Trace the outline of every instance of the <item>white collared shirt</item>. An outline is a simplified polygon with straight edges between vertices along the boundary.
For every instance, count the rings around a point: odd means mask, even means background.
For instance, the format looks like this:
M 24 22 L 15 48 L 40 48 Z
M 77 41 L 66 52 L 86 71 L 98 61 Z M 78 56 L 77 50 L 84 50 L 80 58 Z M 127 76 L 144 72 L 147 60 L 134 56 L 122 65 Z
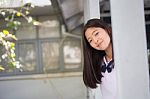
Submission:
M 92 89 L 90 90 L 91 94 L 90 95 L 90 99 L 117 99 L 117 85 L 116 76 L 116 72 L 115 68 L 109 73 L 108 74 L 107 69 L 105 73 L 102 72 L 102 75 L 105 77 L 102 77 L 102 83 L 97 85 L 99 86 L 95 89 Z M 105 64 L 107 65 L 109 62 L 106 61 L 106 59 L 104 59 Z
M 116 71 L 114 67 L 110 73 L 108 73 L 107 69 L 105 73 L 102 72 L 102 75 L 105 77 L 102 77 L 102 83 L 100 85 L 102 95 L 102 99 L 116 99 L 117 97 L 117 88 L 116 75 Z M 106 61 L 105 56 L 103 60 L 106 65 L 107 66 L 109 62 Z

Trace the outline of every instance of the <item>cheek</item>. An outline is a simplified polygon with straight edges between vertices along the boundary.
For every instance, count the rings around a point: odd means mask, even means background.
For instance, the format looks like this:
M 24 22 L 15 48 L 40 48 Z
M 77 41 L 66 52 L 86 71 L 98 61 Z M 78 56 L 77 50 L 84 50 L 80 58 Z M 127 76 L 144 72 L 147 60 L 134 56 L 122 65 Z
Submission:
M 111 41 L 111 39 L 109 35 L 108 37 L 107 40 L 108 38 L 108 43 L 112 42 Z
M 110 44 L 109 43 L 111 42 L 109 35 L 105 40 L 105 44 L 106 46 Z
M 90 42 L 90 46 L 95 49 L 97 49 L 95 44 L 91 43 Z
M 94 44 L 91 43 L 90 46 L 94 48 Z
M 110 42 L 110 38 L 106 38 L 104 42 L 103 42 L 99 48 L 101 49 L 99 50 L 105 50 L 109 45 L 111 41 Z

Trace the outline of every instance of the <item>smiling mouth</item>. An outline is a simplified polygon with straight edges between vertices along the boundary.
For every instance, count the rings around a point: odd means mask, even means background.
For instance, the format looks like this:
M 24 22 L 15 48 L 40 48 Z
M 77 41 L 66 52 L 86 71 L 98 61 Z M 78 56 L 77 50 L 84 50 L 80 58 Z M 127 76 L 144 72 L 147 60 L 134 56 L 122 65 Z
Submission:
M 102 42 L 103 42 L 103 41 L 99 43 L 97 47 L 100 47 Z

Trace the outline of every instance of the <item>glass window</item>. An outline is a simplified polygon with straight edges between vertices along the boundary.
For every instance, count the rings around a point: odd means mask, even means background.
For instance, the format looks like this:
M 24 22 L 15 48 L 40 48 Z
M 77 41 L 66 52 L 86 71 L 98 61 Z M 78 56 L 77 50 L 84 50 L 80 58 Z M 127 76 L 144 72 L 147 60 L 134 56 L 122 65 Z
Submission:
M 27 23 L 26 19 L 20 18 L 19 18 L 15 20 L 21 21 L 22 24 L 16 32 L 16 36 L 18 39 L 16 42 L 16 52 L 17 58 L 16 60 L 20 62 L 22 66 L 21 69 L 12 69 L 8 68 L 4 71 L 0 71 L 0 75 L 3 74 L 9 75 L 28 74 L 38 73 L 47 72 L 61 72 L 78 70 L 81 66 L 81 40 L 73 37 L 66 37 L 66 35 L 64 35 L 61 39 L 60 36 L 60 24 L 59 20 L 55 17 L 47 16 L 40 16 L 38 18 L 41 23 L 40 26 L 32 26 L 34 25 Z M 0 55 L 3 54 L 1 48 Z M 7 61 L 3 62 L 3 64 L 7 63 Z M 61 40 L 62 38 L 62 42 L 58 42 Z M 2 63 L 1 60 L 2 60 L 1 58 L 0 63 Z M 22 72 L 19 71 L 21 70 Z
M 55 18 L 57 17 L 43 16 L 44 17 L 39 17 L 39 22 L 43 23 L 39 26 L 39 38 L 43 38 L 54 37 L 59 37 L 60 35 L 60 30 L 59 21 Z
M 19 46 L 19 51 L 18 56 L 19 54 L 19 60 L 22 66 L 22 70 L 25 71 L 34 71 L 37 65 L 36 61 L 37 59 L 36 52 L 36 48 L 34 44 L 32 43 L 19 43 L 18 48 Z
M 25 19 L 16 19 L 21 21 L 21 26 L 19 26 L 19 28 L 16 32 L 16 36 L 19 40 L 26 39 L 35 39 L 36 37 L 36 28 L 33 24 L 29 24 Z
M 76 39 L 72 40 L 74 39 L 68 39 L 70 40 L 65 40 L 64 43 L 63 51 L 64 55 L 64 60 L 65 68 L 69 69 L 74 68 L 79 68 L 81 65 L 81 44 L 80 40 Z
M 48 42 L 44 41 L 46 42 L 42 42 L 41 47 L 42 45 L 42 60 L 44 72 L 46 70 L 57 69 L 59 66 L 59 43 L 57 42 Z

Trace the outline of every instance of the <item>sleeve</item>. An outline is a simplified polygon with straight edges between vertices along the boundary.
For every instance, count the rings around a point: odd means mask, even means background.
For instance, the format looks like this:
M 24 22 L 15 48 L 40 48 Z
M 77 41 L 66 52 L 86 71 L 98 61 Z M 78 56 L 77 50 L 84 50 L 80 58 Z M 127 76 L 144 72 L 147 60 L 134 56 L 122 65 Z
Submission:
M 90 99 L 102 99 L 101 88 L 100 89 L 100 84 L 97 85 L 98 87 L 94 89 L 88 88 L 88 92 L 89 96 L 88 94 L 89 98 Z

